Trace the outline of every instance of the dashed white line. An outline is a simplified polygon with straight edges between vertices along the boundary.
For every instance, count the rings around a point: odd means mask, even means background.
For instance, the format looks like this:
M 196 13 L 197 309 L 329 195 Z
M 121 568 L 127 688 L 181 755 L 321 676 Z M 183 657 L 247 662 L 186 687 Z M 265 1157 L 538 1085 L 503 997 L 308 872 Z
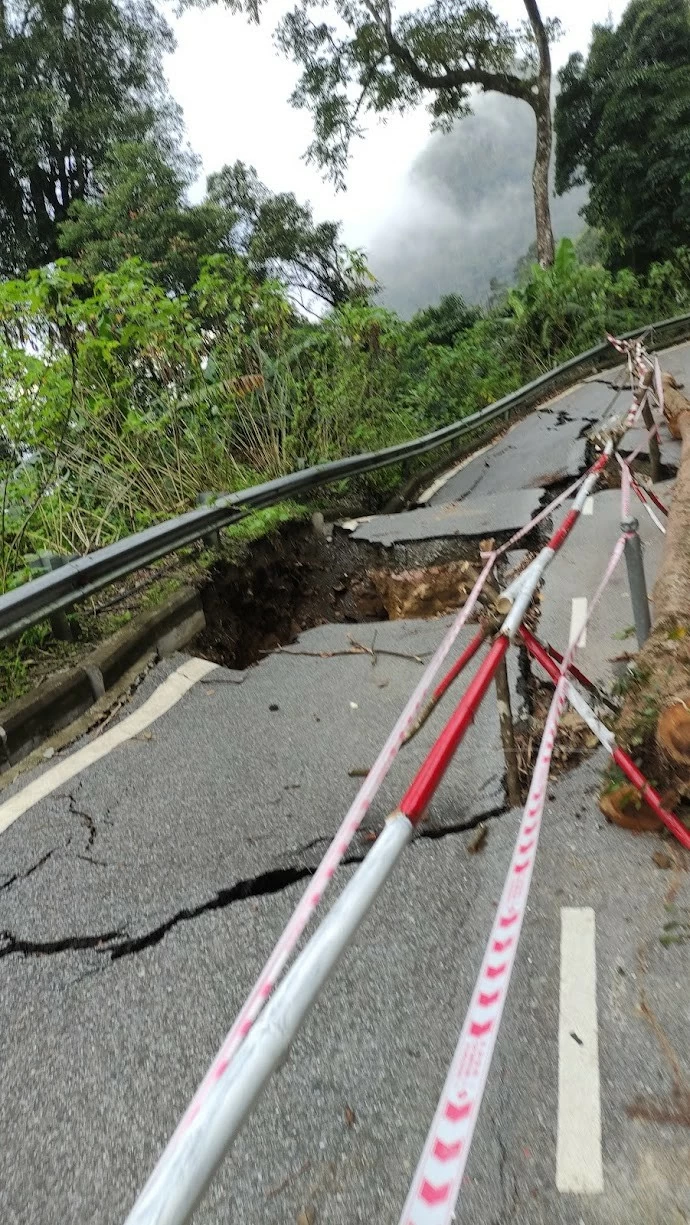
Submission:
M 587 516 L 592 516 L 594 512 L 594 499 L 592 495 L 589 495 L 586 499 L 583 506 L 582 511 L 582 515 Z
M 558 1114 L 556 1185 L 561 1193 L 599 1193 L 603 1191 L 600 1091 L 596 989 L 595 914 L 591 908 L 563 908 L 561 912 Z
M 184 694 L 205 674 L 217 666 L 213 663 L 202 659 L 194 658 L 184 663 L 166 678 L 147 701 L 130 715 L 104 733 L 42 774 L 0 806 L 0 833 L 30 808 L 87 767 L 104 757 L 119 745 L 135 736 L 177 703 Z
M 583 649 L 586 645 L 587 635 L 586 626 L 587 612 L 588 606 L 586 597 L 574 597 L 572 600 L 569 645 L 575 643 Z

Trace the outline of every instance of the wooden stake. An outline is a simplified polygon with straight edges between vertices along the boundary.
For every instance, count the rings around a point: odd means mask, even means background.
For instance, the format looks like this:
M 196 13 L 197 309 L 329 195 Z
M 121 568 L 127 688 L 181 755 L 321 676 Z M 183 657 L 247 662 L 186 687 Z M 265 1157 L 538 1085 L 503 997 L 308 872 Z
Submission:
M 508 800 L 512 808 L 521 805 L 521 793 L 511 705 L 510 693 L 506 662 L 504 657 L 496 672 L 495 680 L 501 737 L 506 765 L 507 788 Z

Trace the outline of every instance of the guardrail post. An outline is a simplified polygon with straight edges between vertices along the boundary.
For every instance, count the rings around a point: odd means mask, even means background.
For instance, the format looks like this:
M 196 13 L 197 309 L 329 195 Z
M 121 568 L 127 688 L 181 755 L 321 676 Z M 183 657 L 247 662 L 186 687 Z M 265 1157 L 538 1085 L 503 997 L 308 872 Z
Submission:
M 49 573 L 58 569 L 74 558 L 60 555 L 48 551 L 44 551 L 29 558 L 29 569 L 37 573 Z M 53 636 L 56 640 L 70 643 L 74 641 L 74 635 L 67 614 L 73 610 L 73 605 L 68 608 L 57 610 L 48 617 Z
M 207 549 L 216 550 L 220 548 L 220 534 L 217 529 L 208 533 L 202 537 L 203 544 Z M 199 507 L 212 505 L 216 499 L 215 495 L 209 491 L 203 491 L 196 497 L 196 505 Z
M 643 646 L 649 635 L 651 628 L 651 620 L 640 537 L 637 530 L 639 525 L 638 520 L 633 517 L 621 521 L 621 528 L 625 535 L 625 556 L 636 635 L 639 647 Z

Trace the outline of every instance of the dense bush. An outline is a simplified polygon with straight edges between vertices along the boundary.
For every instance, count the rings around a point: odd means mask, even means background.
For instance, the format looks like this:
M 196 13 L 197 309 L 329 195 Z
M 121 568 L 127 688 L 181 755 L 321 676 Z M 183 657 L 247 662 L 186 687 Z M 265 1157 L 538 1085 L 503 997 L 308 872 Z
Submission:
M 572 242 L 563 240 L 550 270 L 534 265 L 524 283 L 482 316 L 466 309 L 456 297 L 405 322 L 387 309 L 354 303 L 343 306 L 315 324 L 297 316 L 279 282 L 253 279 L 241 257 L 209 256 L 190 292 L 173 297 L 162 288 L 145 264 L 131 260 L 90 280 L 68 260 L 0 285 L 0 590 L 25 579 L 27 555 L 43 549 L 83 553 L 194 505 L 199 492 L 232 490 L 316 462 L 399 442 L 479 409 L 548 368 L 600 341 L 607 329 L 619 331 L 690 308 L 690 249 L 679 250 L 672 261 L 652 266 L 646 278 L 579 263 Z

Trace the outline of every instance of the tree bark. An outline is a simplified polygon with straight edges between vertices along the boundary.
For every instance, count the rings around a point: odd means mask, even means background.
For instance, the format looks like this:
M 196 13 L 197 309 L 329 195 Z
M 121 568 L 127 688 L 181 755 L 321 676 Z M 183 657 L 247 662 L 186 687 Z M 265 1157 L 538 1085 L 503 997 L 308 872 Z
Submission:
M 534 107 L 536 122 L 536 149 L 532 180 L 535 214 L 538 261 L 544 268 L 554 264 L 555 250 L 551 216 L 549 193 L 549 176 L 552 148 L 552 121 L 550 107 L 550 100 L 547 94 L 547 99 L 540 98 L 538 105 Z
M 523 0 L 537 47 L 539 62 L 536 90 L 532 95 L 531 101 L 536 121 L 536 148 L 532 179 L 535 214 L 538 260 L 543 267 L 552 266 L 555 254 L 549 195 L 549 174 L 553 141 L 551 107 L 552 69 L 549 40 L 536 0 Z

